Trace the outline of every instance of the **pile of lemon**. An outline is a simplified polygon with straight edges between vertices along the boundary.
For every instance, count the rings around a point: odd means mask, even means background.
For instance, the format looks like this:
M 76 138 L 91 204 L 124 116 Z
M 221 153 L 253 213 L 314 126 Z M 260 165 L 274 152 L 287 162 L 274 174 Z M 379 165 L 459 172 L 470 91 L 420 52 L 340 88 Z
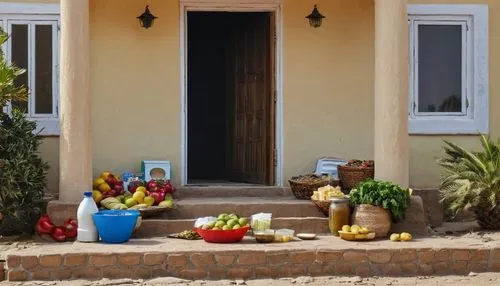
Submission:
M 392 241 L 410 241 L 412 240 L 412 236 L 411 234 L 406 232 L 402 232 L 401 234 L 395 233 L 391 234 L 390 239 Z
M 360 225 L 356 225 L 348 226 L 350 225 L 345 225 L 342 227 L 342 231 L 347 233 L 358 234 L 366 234 L 370 232 L 368 228 L 359 226 Z

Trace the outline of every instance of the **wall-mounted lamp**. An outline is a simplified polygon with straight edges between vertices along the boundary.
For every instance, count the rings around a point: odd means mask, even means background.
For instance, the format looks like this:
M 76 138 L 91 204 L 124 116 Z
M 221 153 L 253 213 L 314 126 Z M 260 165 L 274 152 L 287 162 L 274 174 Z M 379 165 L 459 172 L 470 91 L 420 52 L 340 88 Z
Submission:
M 323 16 L 319 11 L 318 12 L 317 5 L 314 5 L 314 9 L 313 9 L 311 14 L 305 17 L 306 18 L 308 19 L 311 26 L 315 28 L 320 27 L 322 23 L 322 19 L 327 17 Z
M 154 22 L 158 17 L 157 17 L 150 13 L 149 6 L 148 4 L 145 9 L 145 12 L 136 18 L 140 21 L 142 27 L 146 29 L 152 27 Z

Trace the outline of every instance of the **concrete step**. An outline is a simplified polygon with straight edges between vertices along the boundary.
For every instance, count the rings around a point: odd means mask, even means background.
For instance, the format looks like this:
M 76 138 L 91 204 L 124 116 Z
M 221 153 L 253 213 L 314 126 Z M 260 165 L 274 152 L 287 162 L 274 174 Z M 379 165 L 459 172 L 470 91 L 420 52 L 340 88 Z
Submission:
M 193 228 L 196 219 L 178 219 L 174 220 L 156 219 L 146 219 L 143 220 L 139 229 L 134 233 L 134 237 L 143 238 L 157 236 L 165 236 L 172 233 L 176 233 Z M 272 219 L 271 227 L 275 229 L 287 228 L 295 230 L 296 234 L 301 232 L 322 234 L 328 233 L 328 218 L 312 217 L 291 217 L 289 218 L 276 218 Z
M 273 197 L 292 196 L 291 188 L 285 187 L 261 186 L 201 186 L 193 185 L 178 188 L 175 194 L 175 197 L 180 198 L 185 198 L 216 197 L 220 198 L 227 197 Z
M 299 200 L 294 197 L 288 196 L 286 197 L 224 197 L 220 198 L 212 197 L 182 198 L 176 201 L 176 209 L 165 214 L 162 218 L 169 219 L 180 219 L 195 218 L 207 216 L 215 216 L 221 213 L 235 213 L 241 216 L 250 216 L 257 213 L 263 212 L 272 213 L 273 217 L 325 217 L 310 200 Z

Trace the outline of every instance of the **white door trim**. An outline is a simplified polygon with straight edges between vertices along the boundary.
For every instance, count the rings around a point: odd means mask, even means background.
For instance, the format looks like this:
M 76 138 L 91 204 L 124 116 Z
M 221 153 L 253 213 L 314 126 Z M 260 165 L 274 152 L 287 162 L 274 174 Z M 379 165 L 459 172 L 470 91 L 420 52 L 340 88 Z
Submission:
M 273 12 L 275 15 L 276 42 L 275 49 L 275 64 L 276 68 L 275 75 L 276 92 L 275 115 L 275 147 L 277 150 L 275 174 L 275 186 L 283 186 L 283 119 L 283 110 L 282 106 L 283 102 L 282 57 L 282 0 L 180 0 L 180 58 L 181 84 L 180 88 L 181 94 L 181 185 L 185 186 L 187 183 L 187 139 L 187 39 L 187 11 L 214 11 L 235 12 L 239 11 L 252 12 Z

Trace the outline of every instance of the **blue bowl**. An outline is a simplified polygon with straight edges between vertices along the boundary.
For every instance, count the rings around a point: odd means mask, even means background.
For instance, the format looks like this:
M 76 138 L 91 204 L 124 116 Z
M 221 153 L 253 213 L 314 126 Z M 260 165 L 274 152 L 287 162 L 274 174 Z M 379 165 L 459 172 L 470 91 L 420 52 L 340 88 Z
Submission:
M 92 215 L 94 223 L 100 236 L 102 241 L 106 243 L 122 243 L 127 242 L 130 238 L 134 230 L 139 214 L 138 210 L 104 210 L 96 213 Z

